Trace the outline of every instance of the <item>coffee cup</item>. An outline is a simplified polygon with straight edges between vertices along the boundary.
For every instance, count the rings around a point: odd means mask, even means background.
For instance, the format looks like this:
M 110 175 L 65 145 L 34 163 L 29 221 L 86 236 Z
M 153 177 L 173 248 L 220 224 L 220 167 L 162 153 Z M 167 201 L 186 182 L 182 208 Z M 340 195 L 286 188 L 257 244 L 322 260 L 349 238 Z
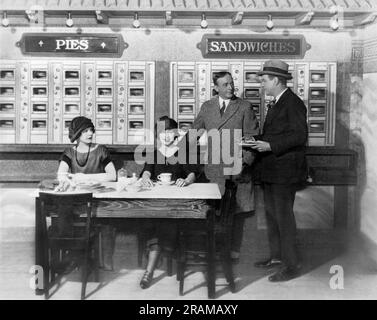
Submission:
M 161 183 L 166 184 L 170 183 L 171 181 L 172 174 L 170 173 L 161 173 L 161 174 L 157 176 L 157 178 Z

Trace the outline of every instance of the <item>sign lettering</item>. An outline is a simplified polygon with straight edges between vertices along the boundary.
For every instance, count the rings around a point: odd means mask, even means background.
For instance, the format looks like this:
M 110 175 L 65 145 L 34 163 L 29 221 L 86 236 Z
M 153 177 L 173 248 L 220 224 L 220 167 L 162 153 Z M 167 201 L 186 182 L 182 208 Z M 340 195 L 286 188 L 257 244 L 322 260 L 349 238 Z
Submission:
M 17 44 L 21 49 L 23 54 L 27 55 L 42 56 L 69 56 L 92 57 L 121 57 L 127 45 L 124 41 L 121 35 L 107 34 L 59 34 L 28 33 L 23 35 L 21 39 Z
M 292 36 L 262 36 L 256 35 L 252 36 L 240 35 L 214 36 L 216 35 L 204 35 L 201 42 L 198 46 L 201 49 L 203 57 L 208 58 L 239 58 L 260 59 L 261 57 L 298 58 L 302 58 L 310 47 L 306 42 L 304 37 L 302 35 Z

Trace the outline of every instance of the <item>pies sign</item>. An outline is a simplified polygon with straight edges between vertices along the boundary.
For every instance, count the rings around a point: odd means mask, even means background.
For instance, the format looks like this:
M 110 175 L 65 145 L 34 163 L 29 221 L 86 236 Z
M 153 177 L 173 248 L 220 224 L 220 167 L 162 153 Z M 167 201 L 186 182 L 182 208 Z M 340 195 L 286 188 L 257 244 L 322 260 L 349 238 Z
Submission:
M 120 34 L 78 34 L 56 33 L 25 33 L 17 44 L 24 55 L 43 56 L 61 56 L 90 57 L 121 57 L 124 51 L 128 45 L 124 41 Z

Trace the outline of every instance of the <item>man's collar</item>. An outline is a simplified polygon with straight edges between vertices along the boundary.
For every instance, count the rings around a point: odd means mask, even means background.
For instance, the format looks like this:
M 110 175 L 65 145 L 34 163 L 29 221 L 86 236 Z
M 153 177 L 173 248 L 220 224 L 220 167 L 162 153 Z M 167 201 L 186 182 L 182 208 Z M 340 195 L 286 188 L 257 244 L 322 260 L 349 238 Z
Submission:
M 289 88 L 285 88 L 281 93 L 276 96 L 274 100 L 275 100 L 275 103 L 279 102 L 278 101 L 281 97 L 288 89 Z

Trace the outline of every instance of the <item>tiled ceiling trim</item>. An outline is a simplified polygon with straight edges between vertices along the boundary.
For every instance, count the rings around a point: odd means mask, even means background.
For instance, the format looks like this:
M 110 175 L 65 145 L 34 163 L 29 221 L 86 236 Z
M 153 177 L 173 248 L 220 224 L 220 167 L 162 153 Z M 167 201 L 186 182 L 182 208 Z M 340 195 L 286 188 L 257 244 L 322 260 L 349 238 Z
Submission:
M 119 10 L 158 11 L 231 11 L 237 10 L 246 12 L 251 11 L 266 11 L 270 10 L 305 11 L 310 10 L 321 11 L 325 11 L 335 6 L 340 6 L 346 11 L 368 11 L 377 9 L 377 1 L 373 0 L 1 0 L 0 10 L 23 10 L 38 6 L 44 10 L 80 10 L 84 11 L 91 10 L 106 10 L 115 11 Z

